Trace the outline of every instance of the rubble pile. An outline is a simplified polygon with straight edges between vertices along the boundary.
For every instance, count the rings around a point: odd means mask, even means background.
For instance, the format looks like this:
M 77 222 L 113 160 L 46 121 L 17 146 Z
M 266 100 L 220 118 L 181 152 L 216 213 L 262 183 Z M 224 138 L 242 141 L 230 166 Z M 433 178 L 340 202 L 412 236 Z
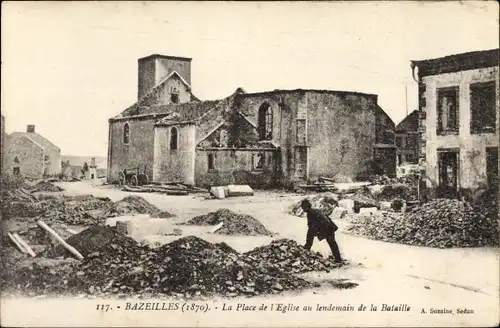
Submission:
M 381 193 L 377 195 L 378 201 L 391 201 L 395 199 L 401 198 L 410 201 L 418 201 L 418 192 L 419 176 L 416 174 L 412 174 L 396 178 L 390 178 L 386 176 L 377 176 L 371 179 L 371 182 L 374 184 L 383 186 Z
M 334 208 L 338 206 L 338 196 L 330 192 L 319 194 L 308 198 L 312 205 L 312 207 L 323 211 L 325 215 L 329 215 L 333 212 Z M 299 201 L 292 205 L 289 212 L 290 214 L 301 217 L 305 216 L 305 214 L 301 207 L 300 208 L 301 201 Z
M 347 195 L 342 198 L 345 198 L 350 199 L 353 201 L 354 205 L 353 209 L 355 213 L 359 213 L 361 208 L 369 208 L 374 207 L 379 208 L 380 206 L 379 202 L 378 202 L 367 188 L 365 188 L 361 190 L 352 195 Z
M 30 187 L 30 192 L 34 193 L 35 192 L 60 192 L 65 190 L 49 182 L 43 181 L 41 181 L 34 185 L 35 186 Z
M 250 265 L 240 260 L 239 256 L 234 253 L 229 253 L 219 247 L 199 238 L 192 236 L 187 236 L 157 249 L 148 260 L 147 265 L 133 271 L 123 277 L 116 287 L 125 289 L 132 288 L 134 292 L 142 293 L 155 289 L 165 294 L 176 295 L 183 297 L 204 296 L 219 294 L 230 297 L 241 295 L 253 295 L 273 293 L 278 293 L 285 290 L 294 289 L 307 286 L 309 284 L 304 280 L 268 266 Z
M 258 247 L 253 250 L 243 254 L 245 262 L 254 265 L 263 265 L 267 264 L 272 266 L 277 269 L 292 273 L 302 273 L 312 271 L 327 271 L 340 266 L 334 262 L 333 258 L 326 258 L 320 253 L 316 253 L 306 249 L 293 240 L 287 239 L 281 239 L 272 242 L 269 245 Z
M 138 196 L 129 196 L 115 203 L 106 210 L 103 217 L 114 217 L 130 215 L 143 214 L 149 214 L 153 217 L 158 218 L 169 218 L 175 216 L 170 213 L 166 211 L 162 211 L 155 206 L 151 204 L 146 200 L 142 197 Z
M 214 233 L 218 234 L 231 235 L 242 235 L 251 236 L 262 235 L 271 236 L 273 234 L 265 228 L 265 226 L 252 216 L 244 214 L 239 214 L 226 209 L 220 209 L 216 211 L 208 213 L 209 214 L 194 217 L 185 223 L 187 225 L 199 225 L 201 226 L 216 225 L 223 222 L 223 226 Z
M 413 245 L 443 248 L 458 247 L 477 247 L 498 245 L 499 230 L 496 218 L 489 218 L 476 209 L 469 203 L 451 199 L 436 199 L 417 207 L 404 214 L 387 212 L 369 217 L 353 220 L 351 226 L 346 230 L 352 233 L 369 237 L 374 239 Z
M 138 244 L 131 238 L 118 232 L 112 227 L 104 225 L 96 225 L 88 228 L 79 233 L 72 236 L 65 240 L 67 243 L 77 249 L 84 257 L 91 253 L 100 252 L 107 247 L 111 249 L 128 248 L 133 248 Z M 69 257 L 73 256 L 61 245 L 58 245 L 42 253 L 43 256 L 51 258 L 60 257 Z
M 139 294 L 145 296 L 163 295 L 192 298 L 217 294 L 229 297 L 244 295 L 249 296 L 278 293 L 288 290 L 297 290 L 312 285 L 303 279 L 265 263 L 251 264 L 243 261 L 240 255 L 225 244 L 213 244 L 191 235 L 180 239 L 156 249 L 152 249 L 133 244 L 109 243 L 87 255 L 83 261 L 75 265 L 65 265 L 60 267 L 44 268 L 33 266 L 21 269 L 13 281 L 13 287 L 31 294 L 89 294 L 101 296 Z

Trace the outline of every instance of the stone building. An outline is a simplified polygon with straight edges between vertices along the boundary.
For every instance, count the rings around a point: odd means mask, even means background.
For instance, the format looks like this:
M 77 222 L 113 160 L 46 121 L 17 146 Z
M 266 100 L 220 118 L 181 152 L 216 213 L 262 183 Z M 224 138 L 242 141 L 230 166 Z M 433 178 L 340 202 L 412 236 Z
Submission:
M 35 125 L 27 125 L 27 132 L 14 132 L 9 135 L 9 141 L 6 145 L 5 154 L 5 172 L 10 175 L 36 179 L 47 177 L 58 177 L 61 173 L 61 156 L 60 149 L 51 142 L 39 134 L 35 132 Z
M 454 197 L 461 196 L 472 197 L 477 191 L 484 190 L 489 187 L 498 188 L 499 161 L 498 157 L 499 135 L 499 49 L 463 53 L 434 59 L 415 61 L 411 64 L 414 76 L 419 84 L 420 148 L 420 159 L 425 168 L 426 184 L 432 194 L 443 197 Z
M 137 102 L 109 121 L 108 178 L 110 182 L 118 181 L 121 169 L 138 169 L 148 175 L 149 180 L 160 182 L 182 182 L 201 186 L 222 185 L 233 183 L 249 184 L 254 187 L 287 186 L 314 180 L 321 176 L 349 179 L 363 178 L 375 172 L 395 176 L 396 150 L 394 143 L 395 125 L 378 104 L 376 95 L 353 92 L 322 90 L 277 90 L 250 94 L 239 88 L 225 99 L 201 101 L 192 94 L 190 66 L 191 59 L 158 55 L 153 55 L 138 60 L 139 98 Z
M 397 163 L 398 165 L 406 163 L 411 164 L 418 164 L 419 142 L 419 114 L 418 110 L 415 110 L 402 120 L 396 127 L 395 138 L 395 142 L 397 149 Z

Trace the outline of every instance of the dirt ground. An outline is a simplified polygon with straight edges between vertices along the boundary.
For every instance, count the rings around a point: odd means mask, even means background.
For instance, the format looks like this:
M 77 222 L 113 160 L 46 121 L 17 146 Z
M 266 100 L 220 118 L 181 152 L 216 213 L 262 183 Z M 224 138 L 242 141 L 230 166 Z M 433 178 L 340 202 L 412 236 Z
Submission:
M 460 316 L 422 316 L 419 308 L 464 308 L 476 304 L 473 309 L 480 322 L 493 322 L 498 319 L 499 297 L 499 263 L 498 248 L 438 249 L 402 245 L 376 241 L 344 234 L 345 223 L 337 219 L 336 223 L 340 228 L 336 235 L 342 255 L 352 264 L 329 273 L 310 274 L 310 278 L 322 281 L 350 281 L 360 285 L 352 289 L 321 288 L 297 294 L 286 294 L 263 299 L 255 297 L 245 303 L 292 303 L 300 305 L 332 304 L 407 304 L 417 309 L 403 315 L 391 312 L 383 315 L 372 315 L 368 312 L 357 325 L 367 325 L 387 324 L 387 315 L 395 315 L 389 320 L 396 325 L 405 325 L 416 322 L 426 325 L 448 325 L 453 322 L 462 323 L 466 320 L 472 320 L 470 316 L 464 319 Z M 260 221 L 269 230 L 279 234 L 274 237 L 261 236 L 255 237 L 227 236 L 207 233 L 212 227 L 192 227 L 182 226 L 183 235 L 196 235 L 211 242 L 225 242 L 238 251 L 243 252 L 268 243 L 273 239 L 290 238 L 303 245 L 307 228 L 306 219 L 288 215 L 287 210 L 291 204 L 305 196 L 297 194 L 257 191 L 254 196 L 219 199 L 206 199 L 202 193 L 185 196 L 169 196 L 152 193 L 139 194 L 160 209 L 175 214 L 174 220 L 181 222 L 196 216 L 224 208 L 251 215 Z M 58 183 L 66 195 L 80 195 L 89 194 L 117 201 L 133 193 L 124 192 L 112 186 L 96 186 L 83 181 Z M 328 316 L 335 316 L 333 325 L 353 325 L 352 314 L 341 312 L 315 312 L 311 317 L 302 314 L 290 313 L 274 324 L 312 325 L 317 320 L 324 322 Z M 149 236 L 149 242 L 158 245 L 174 240 L 178 236 Z M 264 314 L 255 317 L 255 325 L 271 324 L 276 318 Z M 315 241 L 313 250 L 330 256 L 327 243 Z M 243 314 L 235 314 L 231 319 L 231 325 L 246 325 Z M 196 324 L 200 321 L 183 321 L 183 325 Z M 218 317 L 216 312 L 204 318 L 204 323 L 211 316 Z

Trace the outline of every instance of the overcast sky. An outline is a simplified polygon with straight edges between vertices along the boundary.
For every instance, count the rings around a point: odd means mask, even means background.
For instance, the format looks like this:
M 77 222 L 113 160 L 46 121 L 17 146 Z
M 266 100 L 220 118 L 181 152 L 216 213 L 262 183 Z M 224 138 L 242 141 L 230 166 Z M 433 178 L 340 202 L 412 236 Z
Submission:
M 192 85 L 194 93 L 201 99 L 217 99 L 227 96 L 240 86 L 248 92 L 282 89 L 310 88 L 357 91 L 378 94 L 381 106 L 397 124 L 406 114 L 405 85 L 409 112 L 417 108 L 417 89 L 411 75 L 410 60 L 431 58 L 462 52 L 497 48 L 499 44 L 497 1 L 432 3 L 418 2 L 395 3 L 391 2 L 310 3 L 194 2 L 120 3 L 76 2 L 32 3 L 24 2 L 2 3 L 2 113 L 6 118 L 6 132 L 25 131 L 27 124 L 35 124 L 38 132 L 59 146 L 66 155 L 102 156 L 107 154 L 108 118 L 116 115 L 137 100 L 137 59 L 155 53 L 192 58 Z

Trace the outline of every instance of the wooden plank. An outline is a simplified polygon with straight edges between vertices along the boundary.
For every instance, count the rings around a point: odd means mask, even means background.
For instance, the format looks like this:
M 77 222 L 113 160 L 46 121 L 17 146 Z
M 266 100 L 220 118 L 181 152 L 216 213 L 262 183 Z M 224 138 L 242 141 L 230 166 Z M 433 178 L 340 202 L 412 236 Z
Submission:
M 29 245 L 16 233 L 12 234 L 23 247 L 27 252 L 27 253 L 33 257 L 36 257 L 36 255 Z
M 41 220 L 37 222 L 38 225 L 50 234 L 64 247 L 79 259 L 83 261 L 84 256 L 80 253 L 73 247 L 67 243 L 52 229 L 46 224 L 42 221 Z
M 10 239 L 17 247 L 23 254 L 27 254 L 27 252 L 23 247 L 17 240 L 10 232 L 8 232 L 8 236 Z

